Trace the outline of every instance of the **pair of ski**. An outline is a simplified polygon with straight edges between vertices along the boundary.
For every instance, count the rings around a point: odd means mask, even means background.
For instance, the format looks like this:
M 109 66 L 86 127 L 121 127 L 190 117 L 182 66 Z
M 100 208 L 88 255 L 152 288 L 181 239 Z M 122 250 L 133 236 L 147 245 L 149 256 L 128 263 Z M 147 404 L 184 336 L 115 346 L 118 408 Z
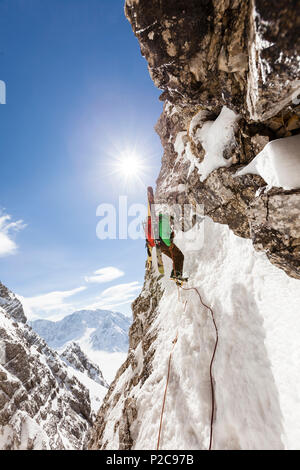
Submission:
M 157 264 L 158 270 L 160 274 L 160 277 L 164 276 L 165 273 L 162 258 L 162 253 L 160 248 L 156 245 L 155 250 L 156 248 L 156 252 Z M 152 265 L 152 260 L 153 262 L 152 255 L 153 248 L 148 246 L 148 257 L 147 261 L 148 269 L 151 269 Z
M 162 257 L 162 253 L 160 248 L 157 244 L 155 245 L 156 251 L 157 266 L 160 275 L 159 278 L 163 277 L 165 273 L 164 268 Z M 152 206 L 154 203 L 154 197 L 153 190 L 150 186 L 148 189 L 148 219 L 150 218 L 151 220 L 151 212 Z M 149 245 L 148 246 L 148 258 L 147 262 L 148 264 L 148 268 L 151 269 L 152 265 L 152 255 L 153 247 Z M 155 234 L 155 229 L 154 232 Z

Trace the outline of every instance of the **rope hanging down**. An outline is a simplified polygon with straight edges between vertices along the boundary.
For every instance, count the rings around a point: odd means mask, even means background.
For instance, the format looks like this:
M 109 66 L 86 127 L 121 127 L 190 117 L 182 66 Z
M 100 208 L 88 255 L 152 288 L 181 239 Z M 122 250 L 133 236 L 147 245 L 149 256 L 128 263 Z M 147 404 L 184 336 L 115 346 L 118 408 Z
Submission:
M 215 328 L 216 336 L 215 344 L 210 364 L 210 372 L 211 394 L 211 410 L 210 433 L 210 438 L 209 449 L 207 450 L 211 450 L 212 446 L 213 430 L 213 424 L 215 408 L 215 401 L 214 388 L 212 370 L 213 363 L 215 356 L 218 343 L 218 329 L 216 324 L 213 310 L 207 305 L 203 302 L 201 295 L 197 288 L 193 287 L 189 288 L 184 288 L 181 286 L 184 291 L 192 290 L 196 291 L 199 297 L 201 304 L 210 311 L 213 323 Z
M 199 297 L 201 304 L 210 311 L 215 329 L 216 333 L 216 339 L 214 349 L 211 360 L 210 365 L 210 372 L 211 394 L 212 405 L 211 408 L 210 435 L 209 451 L 212 447 L 213 428 L 213 424 L 215 408 L 215 403 L 214 388 L 212 372 L 213 363 L 215 356 L 218 343 L 218 331 L 215 319 L 213 310 L 203 302 L 201 295 L 197 288 L 193 287 L 189 288 L 184 288 L 180 286 L 182 289 L 187 291 L 192 290 L 196 291 Z M 160 424 L 157 445 L 157 451 L 159 449 L 164 411 L 169 381 L 171 364 L 172 354 L 178 338 L 178 331 L 173 341 L 173 346 L 169 356 L 168 367 L 167 379 L 165 388 L 163 401 L 160 420 Z M 187 300 L 184 306 L 184 312 L 186 308 Z
M 161 413 L 160 421 L 159 434 L 158 433 L 157 449 L 155 450 L 159 450 L 159 449 L 161 434 L 163 419 L 165 405 L 167 392 L 169 381 L 170 374 L 170 370 L 172 354 L 178 338 L 178 334 L 177 332 L 176 336 L 173 341 L 173 347 L 171 352 L 169 356 L 168 367 L 167 379 L 166 384 L 163 401 Z
M 178 339 L 178 331 L 177 329 L 176 337 L 172 340 L 173 346 L 169 356 L 168 366 L 167 379 L 165 388 L 163 401 L 160 419 L 160 424 L 158 436 L 157 445 L 157 450 L 159 450 L 160 441 L 162 428 L 163 418 L 165 405 L 169 380 L 170 374 L 171 360 L 174 349 Z M 185 311 L 187 303 L 187 301 L 185 301 L 184 309 L 184 313 Z M 178 294 L 179 296 L 179 292 L 178 290 Z

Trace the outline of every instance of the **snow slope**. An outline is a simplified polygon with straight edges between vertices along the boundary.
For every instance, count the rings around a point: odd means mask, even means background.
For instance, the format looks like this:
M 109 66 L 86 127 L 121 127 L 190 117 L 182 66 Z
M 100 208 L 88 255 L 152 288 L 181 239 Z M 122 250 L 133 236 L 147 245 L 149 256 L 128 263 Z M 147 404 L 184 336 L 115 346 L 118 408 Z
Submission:
M 186 251 L 185 270 L 191 273 L 189 284 L 198 288 L 205 302 L 213 308 L 219 333 L 219 343 L 213 368 L 215 390 L 216 410 L 213 432 L 213 449 L 300 449 L 300 344 L 300 281 L 287 276 L 284 272 L 271 265 L 265 255 L 254 251 L 251 241 L 237 237 L 224 225 L 216 224 L 206 217 L 203 248 L 198 252 Z M 178 330 L 178 340 L 174 348 L 161 439 L 161 449 L 208 449 L 210 433 L 211 397 L 209 366 L 215 342 L 215 333 L 210 314 L 200 303 L 196 293 L 180 291 L 166 276 L 171 268 L 169 261 L 164 257 L 165 264 L 169 266 L 163 283 L 165 290 L 158 307 L 159 311 L 151 327 L 158 337 L 152 345 L 154 352 L 152 373 L 144 383 L 138 382 L 126 396 L 127 383 L 143 368 L 143 352 L 140 342 L 134 351 L 136 370 L 132 371 L 131 367 L 124 369 L 110 398 L 112 404 L 117 394 L 122 393 L 124 397 L 116 406 L 110 406 L 105 417 L 107 423 L 101 439 L 108 449 L 119 449 L 119 436 L 114 430 L 114 423 L 120 419 L 125 398 L 127 403 L 132 399 L 136 403 L 137 415 L 130 424 L 130 432 L 134 449 L 154 449 L 156 445 L 169 356 L 172 346 L 172 342 Z M 185 242 L 181 239 L 176 241 L 185 253 Z
M 88 389 L 90 398 L 91 408 L 92 412 L 95 414 L 97 413 L 107 392 L 107 387 L 100 384 L 94 380 L 89 377 L 85 374 L 71 366 L 69 366 L 68 369 L 70 374 L 73 374 L 79 381 L 82 384 Z
M 87 356 L 96 364 L 98 365 L 101 370 L 106 381 L 110 384 L 114 379 L 118 370 L 123 363 L 126 359 L 127 355 L 126 353 L 118 352 L 112 352 L 112 353 L 104 351 L 95 351 L 85 344 L 80 343 L 82 348 Z

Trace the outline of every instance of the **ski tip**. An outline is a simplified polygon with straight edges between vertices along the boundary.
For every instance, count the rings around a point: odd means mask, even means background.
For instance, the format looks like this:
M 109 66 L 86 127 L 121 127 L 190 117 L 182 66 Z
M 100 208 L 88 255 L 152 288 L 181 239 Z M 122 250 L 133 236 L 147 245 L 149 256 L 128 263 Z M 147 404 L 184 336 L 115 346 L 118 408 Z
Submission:
M 153 197 L 154 196 L 154 192 L 152 187 L 150 185 L 148 188 L 147 186 L 147 191 L 148 195 L 152 196 Z

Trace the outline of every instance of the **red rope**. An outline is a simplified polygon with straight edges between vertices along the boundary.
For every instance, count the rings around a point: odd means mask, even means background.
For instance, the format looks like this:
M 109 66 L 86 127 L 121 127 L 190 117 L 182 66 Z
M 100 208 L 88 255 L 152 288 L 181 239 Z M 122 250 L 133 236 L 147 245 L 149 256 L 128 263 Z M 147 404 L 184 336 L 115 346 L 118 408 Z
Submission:
M 168 367 L 167 379 L 165 389 L 164 395 L 162 408 L 161 412 L 160 423 L 158 438 L 157 445 L 157 450 L 159 450 L 159 449 L 161 434 L 163 419 L 165 405 L 167 393 L 168 386 L 169 382 L 170 372 L 171 360 L 173 351 L 178 338 L 178 331 L 175 338 L 173 341 L 173 347 L 169 356 Z
M 213 353 L 211 358 L 210 365 L 210 372 L 211 394 L 211 411 L 210 432 L 210 436 L 209 449 L 207 450 L 212 450 L 213 427 L 213 423 L 215 410 L 215 399 L 212 369 L 217 347 L 218 343 L 218 329 L 216 324 L 213 310 L 207 305 L 203 301 L 200 293 L 197 288 L 193 287 L 189 288 L 184 288 L 180 286 L 184 290 L 188 291 L 191 290 L 195 290 L 199 297 L 201 304 L 210 311 L 213 323 L 215 328 L 216 334 L 216 339 Z M 166 399 L 169 381 L 172 355 L 175 346 L 178 338 L 178 331 L 173 341 L 173 347 L 171 351 L 169 356 L 168 367 L 167 379 L 165 388 L 163 401 L 160 419 L 160 424 L 158 436 L 157 446 L 157 450 L 159 450 L 163 420 Z M 187 300 L 184 306 L 184 311 L 186 310 Z
M 184 290 L 195 290 L 197 293 L 199 297 L 201 304 L 209 310 L 211 314 L 216 333 L 216 339 L 214 349 L 211 360 L 210 365 L 210 371 L 211 393 L 211 405 L 212 403 L 211 410 L 210 435 L 209 451 L 212 447 L 213 429 L 213 424 L 215 409 L 215 403 L 214 388 L 212 370 L 213 363 L 215 356 L 218 343 L 218 329 L 216 324 L 213 310 L 207 305 L 203 302 L 201 295 L 197 288 L 193 287 L 189 288 L 183 288 L 182 286 L 180 287 Z

